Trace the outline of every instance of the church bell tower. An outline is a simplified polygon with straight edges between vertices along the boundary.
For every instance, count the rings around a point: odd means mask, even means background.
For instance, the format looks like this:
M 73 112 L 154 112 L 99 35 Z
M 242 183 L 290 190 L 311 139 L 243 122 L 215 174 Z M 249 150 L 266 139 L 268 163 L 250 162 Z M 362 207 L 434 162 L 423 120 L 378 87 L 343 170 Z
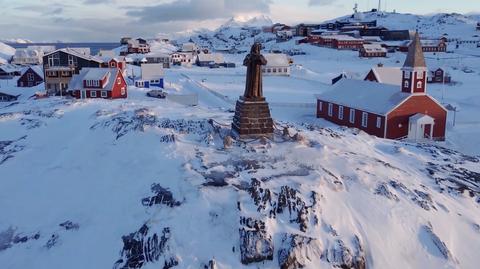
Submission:
M 410 43 L 406 60 L 402 68 L 402 84 L 401 86 L 402 92 L 414 94 L 426 94 L 427 74 L 427 69 L 420 39 L 418 32 L 416 32 L 415 36 L 412 42 Z

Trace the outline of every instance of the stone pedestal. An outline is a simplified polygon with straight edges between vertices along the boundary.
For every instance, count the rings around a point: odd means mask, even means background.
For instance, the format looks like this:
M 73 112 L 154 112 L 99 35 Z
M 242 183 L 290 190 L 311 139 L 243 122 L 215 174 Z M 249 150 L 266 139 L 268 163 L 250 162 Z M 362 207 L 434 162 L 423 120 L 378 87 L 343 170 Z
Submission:
M 264 97 L 256 98 L 248 98 L 240 97 L 236 104 L 236 108 L 234 118 L 233 117 L 232 130 L 241 138 L 250 138 L 269 137 L 273 137 L 274 128 L 273 127 L 273 121 L 271 117 L 269 106 Z

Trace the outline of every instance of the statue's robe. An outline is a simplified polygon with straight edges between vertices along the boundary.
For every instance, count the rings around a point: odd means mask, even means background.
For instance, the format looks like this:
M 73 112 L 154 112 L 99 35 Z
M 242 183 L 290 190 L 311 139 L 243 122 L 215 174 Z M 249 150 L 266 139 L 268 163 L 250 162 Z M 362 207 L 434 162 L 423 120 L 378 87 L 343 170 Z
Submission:
M 254 99 L 263 97 L 262 74 L 262 66 L 267 64 L 265 57 L 259 53 L 251 53 L 246 56 L 243 65 L 247 66 L 247 70 L 246 85 L 244 96 L 247 99 Z

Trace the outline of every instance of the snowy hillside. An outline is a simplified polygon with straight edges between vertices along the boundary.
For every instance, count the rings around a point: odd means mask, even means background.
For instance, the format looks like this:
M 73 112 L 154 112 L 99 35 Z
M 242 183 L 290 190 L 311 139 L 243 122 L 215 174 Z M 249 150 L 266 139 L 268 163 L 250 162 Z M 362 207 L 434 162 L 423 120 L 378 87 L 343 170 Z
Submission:
M 28 98 L 36 89 L 24 90 L 19 102 L 0 106 L 0 216 L 0 264 L 5 268 L 201 268 L 213 264 L 220 268 L 477 268 L 480 230 L 480 159 L 442 147 L 445 145 L 414 144 L 377 139 L 361 132 L 338 127 L 329 127 L 314 117 L 309 109 L 271 105 L 278 129 L 273 141 L 235 141 L 231 147 L 224 148 L 223 143 L 233 116 L 231 104 L 183 75 L 187 69 L 167 70 L 167 93 L 198 93 L 201 105 L 194 107 L 185 107 L 166 100 L 148 99 L 142 89 L 130 88 L 128 100 L 95 100 L 81 101 L 58 98 L 34 100 Z M 279 78 L 268 78 L 265 82 L 268 88 L 283 83 Z M 203 69 L 192 69 L 191 76 Z M 234 86 L 224 82 L 224 89 Z
M 15 49 L 1 42 L 0 43 L 0 61 L 5 60 L 9 60 L 15 53 Z

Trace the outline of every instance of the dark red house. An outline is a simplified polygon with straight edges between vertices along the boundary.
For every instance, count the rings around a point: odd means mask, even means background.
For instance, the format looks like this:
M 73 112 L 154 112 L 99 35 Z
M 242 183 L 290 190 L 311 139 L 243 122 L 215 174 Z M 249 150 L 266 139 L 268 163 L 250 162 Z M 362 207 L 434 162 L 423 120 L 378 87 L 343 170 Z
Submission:
M 44 74 L 41 66 L 30 66 L 32 67 L 27 67 L 23 69 L 20 77 L 17 81 L 17 87 L 33 87 L 43 83 L 44 79 Z
M 450 83 L 451 81 L 451 76 L 441 68 L 437 68 L 437 69 L 429 71 L 428 78 L 428 83 Z
M 117 68 L 83 68 L 78 75 L 74 75 L 69 86 L 68 91 L 73 96 L 79 99 L 92 98 L 102 98 L 106 99 L 127 98 L 127 84 L 121 70 Z
M 447 44 L 444 39 L 441 39 L 437 40 L 421 40 L 421 47 L 423 52 L 446 52 L 447 48 Z M 408 52 L 409 48 L 409 44 L 410 45 L 412 41 L 406 41 L 406 42 L 399 46 L 399 51 L 404 52 Z
M 426 93 L 427 77 L 427 70 L 418 32 L 410 45 L 409 50 L 402 72 L 401 85 L 399 86 L 368 81 L 345 79 L 340 80 L 333 90 L 317 96 L 317 118 L 323 118 L 337 124 L 360 129 L 372 135 L 383 138 L 421 140 L 426 139 L 445 140 L 447 110 L 440 103 Z

